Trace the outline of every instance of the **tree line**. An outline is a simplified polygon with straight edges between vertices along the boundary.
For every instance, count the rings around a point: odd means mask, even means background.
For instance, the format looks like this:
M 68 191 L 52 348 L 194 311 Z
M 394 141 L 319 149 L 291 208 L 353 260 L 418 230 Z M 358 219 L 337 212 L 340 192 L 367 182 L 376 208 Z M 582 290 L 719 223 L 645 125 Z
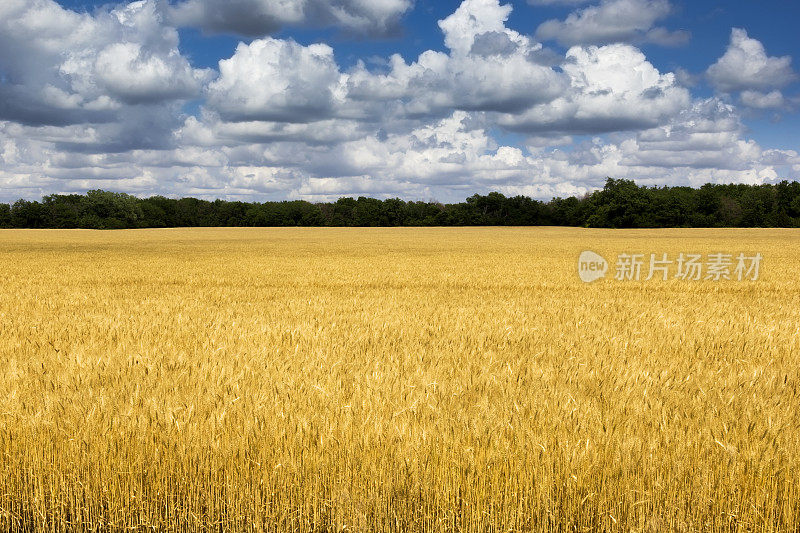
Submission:
M 800 227 L 800 183 L 785 181 L 775 184 L 755 185 L 733 184 L 708 184 L 699 188 L 683 187 L 644 187 L 630 180 L 608 178 L 603 189 L 581 197 L 555 198 L 546 202 L 523 196 L 508 197 L 497 192 L 482 195 L 476 194 L 459 203 L 445 204 L 436 202 L 406 201 L 396 198 L 381 200 L 365 197 L 340 199 L 334 202 L 314 203 L 300 200 L 273 202 L 209 201 L 192 198 L 172 199 L 161 196 L 139 198 L 123 193 L 95 190 L 85 194 L 49 195 L 38 201 L 19 200 L 11 205 L 0 203 L 0 228 L 63 228 L 112 229 L 186 227 L 285 226 L 538 226 L 544 225 L 607 228 L 722 227 Z

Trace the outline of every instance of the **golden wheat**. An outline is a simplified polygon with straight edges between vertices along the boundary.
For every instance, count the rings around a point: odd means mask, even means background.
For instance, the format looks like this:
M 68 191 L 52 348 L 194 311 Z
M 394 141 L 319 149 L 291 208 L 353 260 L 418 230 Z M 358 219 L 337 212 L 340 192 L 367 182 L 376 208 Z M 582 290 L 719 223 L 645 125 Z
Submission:
M 571 229 L 215 229 L 112 232 L 54 231 L 2 231 L 0 239 L 0 528 L 17 530 L 495 531 L 798 531 L 800 527 L 800 232 L 787 230 L 694 230 L 614 231 Z M 579 282 L 576 260 L 585 248 L 612 257 L 618 253 L 761 252 L 765 257 L 760 281 Z

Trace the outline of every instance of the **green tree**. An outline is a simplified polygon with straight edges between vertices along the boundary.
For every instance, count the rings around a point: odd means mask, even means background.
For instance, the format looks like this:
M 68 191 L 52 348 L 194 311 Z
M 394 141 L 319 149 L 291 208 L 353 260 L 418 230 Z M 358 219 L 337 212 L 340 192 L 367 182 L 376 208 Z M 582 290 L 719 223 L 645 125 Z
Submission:
M 8 204 L 0 203 L 0 228 L 10 228 L 12 219 L 11 216 L 11 206 Z
M 87 204 L 87 214 L 96 216 L 100 221 L 100 229 L 113 229 L 136 228 L 143 215 L 141 208 L 137 199 L 131 195 L 100 190 L 93 190 L 88 192 L 86 196 Z M 90 216 L 87 220 L 96 220 Z
M 28 201 L 21 198 L 11 206 L 11 225 L 16 228 L 47 228 L 47 223 L 46 211 L 43 205 L 36 201 Z
M 592 227 L 627 228 L 648 227 L 654 224 L 649 215 L 648 210 L 652 204 L 648 190 L 637 186 L 632 180 L 617 179 L 607 178 L 604 189 L 591 195 L 588 200 L 594 211 L 587 221 L 588 225 Z

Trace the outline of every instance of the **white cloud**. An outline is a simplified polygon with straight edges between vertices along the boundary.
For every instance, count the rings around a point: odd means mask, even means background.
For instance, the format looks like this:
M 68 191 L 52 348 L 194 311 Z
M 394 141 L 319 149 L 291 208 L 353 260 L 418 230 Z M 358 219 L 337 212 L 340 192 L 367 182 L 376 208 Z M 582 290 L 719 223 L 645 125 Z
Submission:
M 443 32 L 445 45 L 456 54 L 465 55 L 470 52 L 475 40 L 476 36 L 490 32 L 507 33 L 505 23 L 512 11 L 511 4 L 501 5 L 498 0 L 464 0 L 453 14 L 438 23 Z
M 287 26 L 304 27 L 315 27 L 336 26 L 350 32 L 369 35 L 389 34 L 395 31 L 401 18 L 413 5 L 412 0 L 242 0 L 235 1 L 223 0 L 185 0 L 170 9 L 172 21 L 181 26 L 197 26 L 207 31 L 259 37 L 271 34 Z
M 194 69 L 178 50 L 178 32 L 174 29 L 164 25 L 161 12 L 153 0 L 133 2 L 95 15 L 79 14 L 61 7 L 52 0 L 7 0 L 0 5 L 0 70 L 4 72 L 5 81 L 0 84 L 0 119 L 7 119 L 29 124 L 58 125 L 89 123 L 105 124 L 131 118 L 132 114 L 125 111 L 125 106 L 132 104 L 160 104 L 198 96 L 203 82 L 211 75 L 209 71 Z
M 327 118 L 333 115 L 341 97 L 341 76 L 331 48 L 323 44 L 316 44 L 305 47 L 291 41 L 267 38 L 253 41 L 250 45 L 240 43 L 233 57 L 220 62 L 220 77 L 209 85 L 206 102 L 210 108 L 220 113 L 223 119 L 231 121 L 259 120 L 292 123 L 300 123 Z
M 690 37 L 686 31 L 670 31 L 662 27 L 655 26 L 656 22 L 667 17 L 673 10 L 668 0 L 603 0 L 599 5 L 582 8 L 572 13 L 563 21 L 554 19 L 546 21 L 539 26 L 536 32 L 536 37 L 541 40 L 555 40 L 566 46 L 581 44 L 603 44 L 623 42 L 634 43 L 649 42 L 669 46 L 685 44 Z
M 225 122 L 213 113 L 205 113 L 202 121 L 192 116 L 187 118 L 183 126 L 174 133 L 178 144 L 205 147 L 238 146 L 256 143 L 292 142 L 308 145 L 332 145 L 362 138 L 366 135 L 374 134 L 374 130 L 359 122 L 337 119 L 322 120 L 305 123 L 293 123 L 262 121 Z
M 412 117 L 439 116 L 448 114 L 454 109 L 485 111 L 512 112 L 523 110 L 533 105 L 554 100 L 566 87 L 565 79 L 550 68 L 536 64 L 529 59 L 524 48 L 505 56 L 449 55 L 432 51 L 424 52 L 413 64 L 406 64 L 399 55 L 392 58 L 392 70 L 385 75 L 371 73 L 362 67 L 355 70 L 348 79 L 349 95 L 352 99 L 369 102 L 394 101 L 403 115 Z
M 302 140 L 302 136 L 317 131 L 318 127 L 287 127 L 281 123 L 303 124 L 337 120 L 348 122 L 345 127 L 327 126 L 323 129 L 343 139 L 379 128 L 389 131 L 402 131 L 419 123 L 448 116 L 455 110 L 481 112 L 472 120 L 496 122 L 510 129 L 533 133 L 551 132 L 566 133 L 604 132 L 651 127 L 672 116 L 689 103 L 689 92 L 677 85 L 673 74 L 660 74 L 637 49 L 625 44 L 571 49 L 561 67 L 562 73 L 539 63 L 535 55 L 543 50 L 540 44 L 504 26 L 511 9 L 495 0 L 466 0 L 454 14 L 440 22 L 449 53 L 426 51 L 410 65 L 397 54 L 390 59 L 388 72 L 372 72 L 362 63 L 344 74 L 334 60 L 332 49 L 325 45 L 302 46 L 294 42 L 269 38 L 238 47 L 233 57 L 220 63 L 220 77 L 210 84 L 207 95 L 208 118 L 215 135 L 241 140 Z M 232 128 L 230 122 L 246 123 Z M 323 141 L 315 134 L 315 142 Z
M 782 93 L 778 90 L 774 90 L 768 93 L 764 93 L 757 91 L 746 90 L 741 93 L 740 98 L 742 104 L 748 107 L 756 109 L 777 109 L 784 108 L 787 103 Z
M 730 43 L 724 55 L 717 60 L 707 71 L 707 76 L 714 87 L 724 92 L 729 92 L 748 90 L 766 91 L 783 87 L 794 81 L 797 77 L 791 66 L 792 59 L 790 56 L 776 57 L 767 56 L 764 46 L 760 41 L 749 37 L 745 29 L 733 28 L 731 35 Z
M 321 44 L 302 46 L 292 41 L 268 38 L 254 41 L 249 45 L 240 44 L 232 58 L 220 62 L 220 77 L 208 86 L 206 107 L 226 122 L 305 123 L 336 119 L 388 125 L 390 130 L 412 121 L 435 120 L 449 115 L 455 110 L 514 112 L 554 99 L 566 89 L 567 78 L 538 61 L 542 52 L 541 45 L 503 26 L 511 7 L 500 5 L 497 0 L 467 0 L 455 14 L 440 22 L 451 53 L 425 51 L 415 62 L 408 64 L 398 55 L 390 57 L 388 71 L 371 71 L 362 61 L 348 72 L 342 72 L 335 61 L 332 48 Z M 276 130 L 273 124 L 266 127 L 270 136 Z M 265 124 L 252 124 L 249 129 L 264 128 Z
M 580 146 L 552 165 L 566 176 L 583 176 L 597 184 L 600 175 L 632 179 L 644 185 L 686 185 L 696 187 L 706 183 L 761 183 L 779 178 L 784 168 L 792 162 L 797 152 L 782 152 L 763 150 L 755 141 L 744 138 L 742 125 L 734 107 L 719 100 L 713 98 L 695 102 L 665 125 L 635 133 L 612 142 L 596 141 L 587 146 Z M 542 159 L 556 159 L 545 155 Z
M 557 99 L 545 105 L 537 105 L 522 113 L 502 115 L 497 122 L 509 129 L 533 133 L 596 133 L 646 128 L 654 126 L 676 114 L 688 105 L 690 98 L 689 92 L 677 84 L 673 73 L 662 74 L 650 64 L 640 50 L 628 45 L 617 44 L 601 47 L 574 47 L 567 52 L 567 60 L 562 67 L 570 81 L 570 89 Z
M 446 50 L 422 52 L 414 61 L 399 56 L 342 69 L 328 44 L 301 45 L 290 39 L 267 37 L 240 44 L 233 55 L 219 63 L 219 72 L 197 69 L 179 51 L 178 33 L 167 18 L 168 4 L 148 0 L 102 9 L 91 15 L 72 12 L 49 0 L 7 0 L 0 4 L 0 198 L 7 200 L 102 187 L 142 194 L 263 199 L 297 198 L 324 199 L 361 194 L 450 201 L 490 190 L 547 198 L 582 193 L 603 185 L 606 176 L 633 178 L 648 184 L 699 184 L 706 181 L 754 181 L 771 179 L 792 165 L 800 165 L 796 152 L 767 150 L 746 138 L 736 109 L 719 99 L 695 101 L 672 73 L 658 71 L 638 49 L 628 44 L 573 47 L 563 57 L 506 26 L 512 8 L 495 0 L 468 0 L 440 23 Z M 328 24 L 332 18 L 312 11 L 317 3 L 288 1 L 276 15 L 282 26 Z M 356 30 L 359 22 L 343 22 L 349 13 L 399 13 L 405 2 L 340 2 L 339 26 Z M 736 101 L 753 108 L 773 108 L 785 96 L 772 87 L 745 89 Z M 659 30 L 652 21 L 626 22 L 638 41 Z M 202 99 L 198 116 L 183 116 L 182 107 L 187 98 Z M 497 131 L 521 133 L 515 146 L 496 142 Z M 184 16 L 201 2 L 190 0 L 177 6 Z M 226 5 L 205 3 L 224 13 Z
M 796 151 L 764 151 L 758 144 L 743 137 L 743 128 L 733 107 L 718 100 L 699 101 L 662 126 L 610 139 L 597 138 L 576 144 L 569 150 L 539 148 L 529 153 L 519 147 L 498 145 L 484 128 L 475 127 L 473 114 L 459 110 L 445 118 L 403 133 L 357 136 L 350 140 L 315 145 L 294 139 L 260 142 L 192 147 L 188 138 L 173 150 L 144 150 L 115 154 L 80 154 L 55 150 L 45 142 L 21 141 L 20 126 L 0 125 L 0 155 L 3 159 L 0 182 L 4 190 L 35 197 L 40 190 L 79 191 L 99 187 L 113 187 L 143 194 L 168 194 L 236 198 L 302 198 L 319 201 L 350 195 L 395 196 L 456 202 L 475 192 L 495 190 L 508 194 L 526 194 L 541 198 L 581 194 L 602 186 L 606 176 L 635 179 L 644 184 L 700 185 L 707 182 L 759 183 L 780 176 L 780 168 L 800 162 Z M 191 118 L 186 125 L 197 127 L 203 125 Z M 35 189 L 22 189 L 24 182 Z M 27 173 L 31 181 L 20 180 Z
M 683 111 L 666 125 L 639 133 L 635 139 L 636 147 L 623 159 L 625 164 L 641 167 L 654 166 L 666 168 L 711 168 L 738 171 L 747 170 L 755 161 L 759 161 L 762 155 L 761 149 L 753 140 L 743 140 L 743 128 L 734 108 L 716 99 L 709 99 L 693 103 L 691 107 Z
M 137 103 L 194 97 L 199 93 L 202 83 L 207 76 L 205 72 L 193 69 L 186 60 L 174 49 L 165 54 L 158 55 L 146 50 L 138 43 L 125 42 L 111 44 L 99 52 L 94 63 L 97 82 L 103 85 L 108 91 L 109 96 L 127 103 Z M 67 70 L 66 65 L 62 67 L 62 73 L 73 76 L 80 73 L 76 70 Z

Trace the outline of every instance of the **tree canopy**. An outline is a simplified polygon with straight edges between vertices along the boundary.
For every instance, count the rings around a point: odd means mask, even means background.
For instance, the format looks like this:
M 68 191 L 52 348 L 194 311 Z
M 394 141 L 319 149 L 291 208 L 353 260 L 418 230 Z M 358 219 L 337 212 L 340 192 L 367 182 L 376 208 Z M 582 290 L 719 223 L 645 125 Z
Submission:
M 522 196 L 508 197 L 498 192 L 471 196 L 461 203 L 445 204 L 436 202 L 406 201 L 400 199 L 344 198 L 329 203 L 311 203 L 303 200 L 272 202 L 211 201 L 192 198 L 172 199 L 161 196 L 142 198 L 123 193 L 95 190 L 80 194 L 46 196 L 40 201 L 19 200 L 11 205 L 0 203 L 0 228 L 66 228 L 111 229 L 185 227 L 276 226 L 570 226 L 605 228 L 723 227 L 800 227 L 800 183 L 785 181 L 775 184 L 755 185 L 733 184 L 726 185 L 708 184 L 697 189 L 688 187 L 643 187 L 630 180 L 608 178 L 604 188 L 582 197 L 558 198 L 545 202 Z

